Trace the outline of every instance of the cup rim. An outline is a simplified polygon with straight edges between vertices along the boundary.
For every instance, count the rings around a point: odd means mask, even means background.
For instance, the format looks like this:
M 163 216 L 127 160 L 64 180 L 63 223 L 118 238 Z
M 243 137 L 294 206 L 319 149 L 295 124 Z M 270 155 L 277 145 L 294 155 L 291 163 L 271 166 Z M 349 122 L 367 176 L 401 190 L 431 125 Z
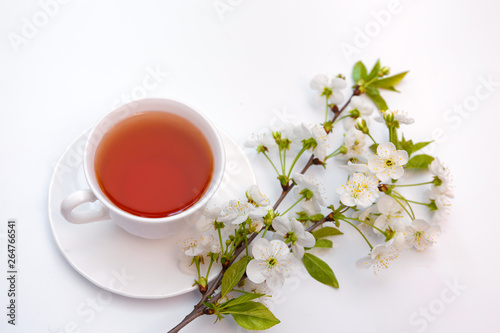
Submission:
M 161 223 L 167 223 L 183 219 L 198 211 L 204 207 L 213 196 L 218 189 L 222 181 L 224 173 L 226 161 L 224 146 L 220 135 L 214 124 L 197 108 L 185 102 L 178 99 L 166 98 L 144 98 L 129 102 L 117 107 L 99 119 L 92 128 L 88 135 L 84 150 L 83 161 L 85 177 L 90 188 L 100 202 L 114 213 L 119 215 L 129 220 L 133 220 L 145 224 L 152 224 L 157 225 Z M 164 217 L 152 218 L 135 215 L 123 210 L 118 207 L 105 196 L 97 182 L 91 181 L 94 170 L 88 164 L 91 143 L 90 139 L 95 132 L 99 129 L 99 125 L 103 123 L 111 115 L 117 113 L 130 107 L 135 108 L 138 106 L 131 106 L 138 103 L 170 103 L 179 104 L 192 110 L 206 123 L 212 132 L 216 141 L 216 147 L 210 147 L 218 150 L 220 157 L 220 168 L 212 173 L 212 179 L 208 188 L 201 198 L 188 208 L 174 215 Z M 117 121 L 117 123 L 129 117 L 134 114 L 148 111 L 142 110 L 138 110 Z M 216 154 L 212 152 L 215 164 Z M 100 143 L 102 136 L 96 145 Z M 109 127 L 103 134 L 107 133 Z

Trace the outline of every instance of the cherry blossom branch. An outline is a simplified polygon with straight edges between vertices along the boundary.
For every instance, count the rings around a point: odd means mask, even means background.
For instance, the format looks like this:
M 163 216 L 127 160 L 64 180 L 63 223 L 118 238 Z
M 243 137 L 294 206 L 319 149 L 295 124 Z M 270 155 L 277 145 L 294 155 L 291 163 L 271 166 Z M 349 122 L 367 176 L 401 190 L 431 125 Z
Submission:
M 213 304 L 218 301 L 221 297 L 220 293 L 213 295 L 215 291 L 220 285 L 225 272 L 234 262 L 242 252 L 260 233 L 254 233 L 248 238 L 247 242 L 241 242 L 237 247 L 234 253 L 233 258 L 227 265 L 223 265 L 223 267 L 215 279 L 211 282 L 200 300 L 194 307 L 193 311 L 189 314 L 177 325 L 173 329 L 168 332 L 170 333 L 174 333 L 178 332 L 189 323 L 195 319 L 205 314 L 209 310 L 203 303 L 208 301 Z M 272 208 L 276 210 L 295 185 L 295 183 L 293 182 L 282 186 L 282 192 Z M 356 88 L 344 106 L 339 110 L 331 110 L 335 113 L 332 122 L 334 122 L 350 102 L 353 96 L 359 95 L 359 90 Z M 304 174 L 312 165 L 317 164 L 319 165 L 323 163 L 320 161 L 312 154 L 305 166 L 300 172 L 300 174 Z M 307 231 L 311 231 L 323 224 L 324 222 L 333 220 L 332 214 L 329 215 L 308 228 Z

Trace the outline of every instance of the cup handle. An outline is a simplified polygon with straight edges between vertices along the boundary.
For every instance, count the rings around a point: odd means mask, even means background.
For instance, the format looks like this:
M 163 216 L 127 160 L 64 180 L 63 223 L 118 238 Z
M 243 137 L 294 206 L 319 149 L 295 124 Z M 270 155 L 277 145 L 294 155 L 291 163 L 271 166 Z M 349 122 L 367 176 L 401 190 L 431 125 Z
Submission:
M 90 202 L 94 202 L 99 199 L 97 199 L 90 189 L 84 189 L 75 192 L 71 194 L 62 201 L 61 206 L 61 213 L 64 218 L 68 221 L 75 224 L 83 224 L 105 220 L 110 220 L 109 210 L 103 206 L 99 209 L 93 211 L 79 212 L 77 213 L 72 211 L 77 207 L 82 204 Z

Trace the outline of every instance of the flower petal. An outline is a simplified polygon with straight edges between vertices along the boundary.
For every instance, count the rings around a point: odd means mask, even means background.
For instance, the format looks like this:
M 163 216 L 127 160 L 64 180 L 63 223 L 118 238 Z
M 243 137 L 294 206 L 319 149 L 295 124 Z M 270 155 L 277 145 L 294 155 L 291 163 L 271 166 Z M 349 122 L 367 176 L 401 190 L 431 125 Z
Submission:
M 297 244 L 298 244 L 304 247 L 312 247 L 314 246 L 316 241 L 313 235 L 309 232 L 305 232 L 303 236 L 299 239 L 297 240 Z
M 408 161 L 409 157 L 407 152 L 404 150 L 398 150 L 395 155 L 397 162 L 401 165 L 405 165 Z
M 275 255 L 275 258 L 279 260 L 282 258 L 284 259 L 290 255 L 290 249 L 289 249 L 287 244 L 280 240 L 272 240 L 270 243 L 271 249 L 272 247 L 272 251 Z
M 330 87 L 334 89 L 344 89 L 347 85 L 346 81 L 343 79 L 336 77 L 332 79 L 330 83 Z
M 390 142 L 386 142 L 378 145 L 377 150 L 377 155 L 384 159 L 389 157 L 396 152 L 396 148 L 394 144 Z
M 297 242 L 294 246 L 293 244 L 292 247 L 293 254 L 296 258 L 301 259 L 303 256 L 305 252 L 304 247 L 299 245 Z
M 360 269 L 366 269 L 370 268 L 373 264 L 373 259 L 372 261 L 371 256 L 366 256 L 356 261 L 356 267 Z
M 265 261 L 253 259 L 248 264 L 246 270 L 247 277 L 253 282 L 256 283 L 261 283 L 265 281 L 269 273 L 269 270 Z
M 235 225 L 238 225 L 246 221 L 248 217 L 248 214 L 244 215 L 237 215 L 237 216 L 231 223 Z
M 334 90 L 333 89 L 332 94 L 330 97 L 330 102 L 337 105 L 342 103 L 344 101 L 344 97 L 343 93 L 339 91 Z
M 260 260 L 265 260 L 269 257 L 269 253 L 270 243 L 267 239 L 263 238 L 259 238 L 253 242 L 252 253 L 255 259 Z
M 389 215 L 398 204 L 397 203 L 393 198 L 388 195 L 385 195 L 381 197 L 377 203 L 377 208 L 380 213 L 387 215 Z
M 329 82 L 328 76 L 324 74 L 318 74 L 311 80 L 310 84 L 310 88 L 314 90 L 318 90 L 318 91 L 322 92 L 324 88 L 328 85 L 328 80 Z
M 273 220 L 272 225 L 276 232 L 283 236 L 290 231 L 290 223 L 288 218 L 284 217 L 278 217 Z
M 394 179 L 398 179 L 402 177 L 404 174 L 404 168 L 402 166 L 398 165 L 396 165 L 393 170 L 392 174 L 392 178 Z
M 269 210 L 267 207 L 261 206 L 252 210 L 249 214 L 250 219 L 259 219 L 263 217 L 267 214 Z
M 272 272 L 270 276 L 266 279 L 266 283 L 269 288 L 273 290 L 281 289 L 284 284 L 284 280 L 285 280 L 284 276 L 275 272 Z

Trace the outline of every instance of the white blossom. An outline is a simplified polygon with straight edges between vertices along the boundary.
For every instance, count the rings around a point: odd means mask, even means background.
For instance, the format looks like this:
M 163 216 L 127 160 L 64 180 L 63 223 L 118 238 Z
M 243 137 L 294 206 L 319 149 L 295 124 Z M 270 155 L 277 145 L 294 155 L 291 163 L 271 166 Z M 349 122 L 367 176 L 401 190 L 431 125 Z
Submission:
M 358 205 L 362 207 L 367 207 L 371 205 L 376 199 L 379 195 L 379 191 L 377 185 L 378 184 L 377 180 L 373 178 L 360 173 L 354 173 L 347 182 L 347 184 L 337 187 L 336 193 L 340 195 L 340 199 L 343 204 L 350 207 Z
M 373 226 L 377 218 L 379 213 L 376 205 L 373 205 L 364 210 L 356 211 L 353 213 L 352 217 L 365 222 L 367 223 L 359 222 L 358 227 L 363 233 L 372 234 L 374 234 L 374 230 Z
M 375 226 L 380 229 L 385 230 L 390 227 L 394 230 L 400 227 L 403 222 L 404 215 L 403 214 L 403 207 L 394 199 L 387 195 L 382 196 L 377 203 L 377 208 L 380 214 L 375 221 Z
M 211 235 L 200 235 L 197 237 L 189 237 L 183 240 L 181 245 L 183 249 L 184 254 L 189 257 L 201 256 L 205 256 L 210 252 L 215 253 L 219 253 L 221 249 L 220 248 L 220 243 Z
M 353 96 L 351 100 L 350 105 L 353 110 L 359 111 L 359 117 L 363 118 L 369 124 L 369 116 L 373 113 L 374 109 L 373 104 L 360 96 Z M 343 122 L 345 131 L 349 130 L 354 129 L 357 119 L 352 117 L 346 117 Z
M 436 206 L 439 219 L 442 219 L 446 217 L 446 215 L 449 215 L 451 210 L 451 198 L 445 195 L 438 195 L 433 191 L 428 191 L 427 193 L 430 199 L 434 201 L 434 203 Z
M 292 245 L 291 248 L 294 256 L 300 260 L 303 256 L 305 251 L 304 247 L 312 248 L 315 244 L 315 239 L 313 235 L 305 230 L 304 225 L 295 219 L 291 219 L 284 217 L 278 217 L 273 220 L 272 225 L 276 232 L 274 234 L 274 239 L 283 240 L 288 243 L 289 241 Z
M 387 182 L 391 179 L 399 179 L 404 173 L 403 165 L 405 165 L 408 161 L 408 153 L 403 150 L 397 150 L 393 143 L 389 142 L 378 144 L 377 153 L 378 154 L 369 159 L 368 164 L 370 171 L 375 173 L 377 177 L 383 182 Z
M 193 275 L 197 274 L 196 266 L 194 263 L 194 257 L 198 257 L 200 260 L 200 266 L 207 268 L 210 259 L 206 259 L 209 253 L 216 253 L 221 254 L 221 247 L 219 241 L 215 239 L 212 235 L 200 235 L 197 237 L 190 237 L 183 240 L 180 245 L 182 246 L 182 251 L 179 255 L 179 267 L 182 272 L 189 275 Z
M 271 151 L 277 151 L 278 147 L 276 142 L 272 135 L 271 131 L 267 128 L 266 128 L 257 133 L 253 133 L 244 143 L 245 147 L 257 149 L 260 146 L 264 147 Z
M 436 196 L 435 201 L 435 203 L 438 209 L 438 211 L 446 215 L 448 215 L 450 214 L 451 204 L 451 200 L 446 196 Z
M 248 189 L 246 193 L 247 198 L 255 203 L 260 206 L 267 206 L 270 204 L 270 200 L 264 195 L 260 192 L 259 187 L 256 185 L 251 185 Z
M 355 129 L 350 129 L 352 130 L 347 131 L 345 135 L 344 144 L 347 150 L 346 154 L 341 154 L 337 155 L 337 158 L 343 160 L 353 160 L 357 161 L 366 162 L 367 160 L 367 150 L 365 149 L 366 143 L 365 139 L 365 135 L 361 132 Z
M 297 185 L 294 192 L 297 198 L 303 196 L 299 193 L 306 189 L 310 191 L 314 195 L 310 198 L 305 201 L 312 201 L 321 206 L 325 206 L 325 203 L 319 183 L 312 178 L 296 172 L 293 176 L 293 179 Z
M 266 207 L 257 207 L 253 204 L 248 202 L 244 202 L 235 200 L 231 200 L 224 208 L 223 211 L 225 215 L 222 215 L 218 220 L 219 222 L 235 224 L 236 225 L 240 224 L 246 221 L 250 216 L 250 214 L 258 216 L 263 216 L 267 214 L 267 210 Z
M 454 198 L 454 191 L 452 175 L 449 169 L 440 162 L 439 158 L 436 157 L 433 161 L 429 166 L 429 170 L 437 179 L 437 183 L 431 188 L 435 196 L 445 196 L 449 198 Z
M 201 232 L 205 232 L 209 230 L 211 229 L 209 228 L 214 228 L 214 224 L 216 219 L 219 218 L 221 212 L 221 208 L 219 207 L 215 207 L 210 209 L 205 209 L 205 210 L 200 218 L 197 222 L 196 224 L 196 228 Z
M 204 252 L 205 248 L 205 247 L 209 242 L 209 241 L 206 237 L 200 236 L 198 238 L 190 237 L 185 239 L 182 244 L 184 253 L 187 256 L 192 257 L 200 255 Z
M 410 248 L 414 247 L 417 251 L 421 251 L 426 249 L 431 246 L 435 243 L 435 239 L 440 231 L 440 227 L 436 225 L 431 225 L 427 222 L 420 219 L 412 220 L 412 224 L 406 227 L 405 236 L 406 245 Z
M 331 144 L 332 136 L 326 133 L 325 129 L 321 126 L 317 124 L 313 125 L 306 124 L 302 124 L 300 131 L 300 134 L 298 129 L 297 131 L 297 137 L 303 138 L 301 140 L 312 138 L 315 140 L 317 145 L 312 150 L 314 154 L 319 160 L 324 161 L 328 153 L 331 149 Z
M 269 308 L 272 306 L 273 302 L 273 290 L 272 290 L 268 287 L 266 283 L 261 283 L 257 284 L 253 282 L 248 279 L 246 279 L 243 286 L 243 290 L 250 293 L 263 294 L 265 295 L 263 296 L 253 300 L 257 302 L 258 302 Z
M 273 290 L 280 289 L 283 285 L 286 277 L 290 275 L 294 265 L 293 257 L 288 247 L 283 241 L 277 240 L 268 241 L 264 238 L 259 238 L 253 243 L 252 252 L 254 258 L 248 264 L 246 270 L 247 275 L 250 280 L 255 283 L 261 283 L 266 282 L 267 286 Z
M 388 268 L 391 261 L 397 258 L 398 250 L 395 249 L 390 242 L 375 246 L 369 255 L 359 259 L 356 263 L 357 268 L 366 268 L 374 267 L 374 273 L 377 274 L 378 270 Z
M 346 80 L 336 77 L 331 78 L 324 74 L 319 74 L 314 77 L 310 83 L 310 88 L 316 91 L 313 97 L 316 104 L 321 105 L 325 105 L 325 100 L 326 96 L 329 96 L 328 102 L 337 105 L 343 103 L 344 97 L 342 91 L 347 85 Z

